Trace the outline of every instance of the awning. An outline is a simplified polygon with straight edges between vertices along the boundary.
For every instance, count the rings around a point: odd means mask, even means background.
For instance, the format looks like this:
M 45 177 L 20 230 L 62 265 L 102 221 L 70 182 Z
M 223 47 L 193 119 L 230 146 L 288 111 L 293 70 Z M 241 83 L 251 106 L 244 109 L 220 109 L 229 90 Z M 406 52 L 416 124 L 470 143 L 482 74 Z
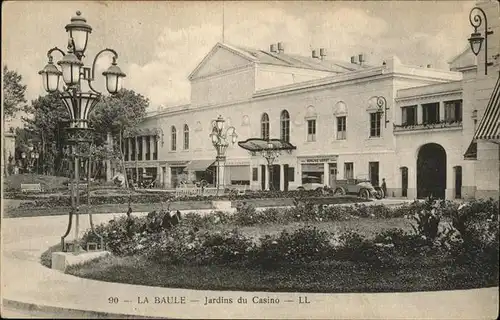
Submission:
M 465 160 L 477 160 L 477 140 L 485 140 L 498 143 L 500 140 L 500 72 L 496 83 L 484 113 L 474 134 L 473 139 L 464 155 Z
M 214 160 L 212 159 L 210 160 L 193 160 L 187 165 L 185 170 L 194 171 L 204 171 L 214 163 Z
M 467 160 L 477 160 L 477 143 L 476 141 L 472 141 L 469 146 L 465 154 L 464 155 L 464 159 Z
M 499 77 L 494 88 L 484 114 L 480 122 L 474 135 L 474 140 L 489 140 L 500 141 L 500 72 Z
M 276 139 L 270 139 L 252 138 L 244 141 L 238 142 L 238 145 L 242 148 L 252 152 L 257 152 L 267 150 L 293 150 L 297 148 L 287 141 Z

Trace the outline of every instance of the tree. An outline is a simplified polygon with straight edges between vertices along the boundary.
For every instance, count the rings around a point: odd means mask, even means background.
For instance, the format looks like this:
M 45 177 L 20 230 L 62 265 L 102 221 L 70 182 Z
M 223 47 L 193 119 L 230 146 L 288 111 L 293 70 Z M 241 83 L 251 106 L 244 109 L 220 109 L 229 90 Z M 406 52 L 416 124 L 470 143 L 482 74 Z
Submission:
M 4 66 L 3 71 L 3 111 L 4 117 L 11 117 L 18 111 L 23 107 L 26 102 L 25 93 L 27 86 L 22 84 L 22 76 L 15 71 L 9 70 L 7 66 Z
M 7 66 L 4 66 L 3 71 L 3 108 L 2 127 L 5 127 L 5 117 L 12 117 L 15 113 L 21 109 L 26 101 L 25 97 L 25 93 L 27 86 L 22 84 L 22 76 L 15 71 L 9 70 Z M 3 150 L 4 163 L 7 163 L 7 159 L 6 150 Z M 4 170 L 4 173 L 7 177 L 8 171 Z M 7 166 L 3 167 L 7 169 Z
M 123 174 L 127 177 L 125 170 L 124 159 L 124 155 L 122 145 L 124 131 L 132 129 L 138 125 L 146 114 L 146 110 L 149 105 L 149 100 L 140 94 L 137 93 L 132 90 L 123 89 L 114 95 L 104 97 L 97 105 L 91 117 L 91 125 L 95 128 L 98 139 L 104 142 L 108 133 L 111 133 L 114 141 L 119 141 L 115 147 L 118 152 L 121 170 Z M 128 188 L 128 181 L 126 178 L 126 185 Z
M 44 96 L 40 96 L 29 105 L 25 107 L 25 112 L 34 115 L 31 119 L 22 117 L 25 124 L 25 128 L 33 134 L 33 143 L 41 146 L 40 158 L 44 165 L 44 171 L 61 172 L 64 156 L 63 152 L 64 142 L 64 122 L 70 119 L 66 108 L 57 94 L 49 94 Z

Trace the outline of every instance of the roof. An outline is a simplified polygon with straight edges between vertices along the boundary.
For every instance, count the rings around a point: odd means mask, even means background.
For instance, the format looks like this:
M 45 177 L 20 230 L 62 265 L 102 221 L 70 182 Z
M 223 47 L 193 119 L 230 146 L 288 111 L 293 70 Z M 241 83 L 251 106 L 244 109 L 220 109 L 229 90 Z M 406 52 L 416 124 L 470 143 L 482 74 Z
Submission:
M 364 64 L 363 65 L 355 64 L 338 60 L 334 60 L 327 58 L 323 60 L 305 56 L 287 54 L 285 53 L 275 53 L 267 51 L 239 46 L 226 43 L 217 43 L 198 65 L 191 73 L 188 78 L 191 79 L 196 73 L 213 55 L 218 48 L 223 48 L 245 59 L 250 63 L 255 63 L 260 64 L 299 68 L 334 73 L 343 73 L 372 67 L 372 66 Z
M 318 70 L 320 71 L 335 72 L 339 73 L 358 70 L 371 67 L 372 66 L 355 64 L 338 60 L 334 60 L 327 58 L 323 60 L 306 56 L 297 55 L 293 55 L 285 53 L 275 53 L 267 51 L 238 46 L 235 46 L 225 43 L 223 45 L 239 51 L 254 58 L 254 61 L 263 64 L 267 64 L 283 66 Z

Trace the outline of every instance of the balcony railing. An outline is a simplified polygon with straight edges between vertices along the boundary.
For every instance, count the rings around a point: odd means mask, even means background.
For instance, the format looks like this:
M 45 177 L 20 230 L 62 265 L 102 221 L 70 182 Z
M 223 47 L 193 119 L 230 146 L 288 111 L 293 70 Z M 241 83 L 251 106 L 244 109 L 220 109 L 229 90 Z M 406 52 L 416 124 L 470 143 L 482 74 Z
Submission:
M 398 125 L 394 124 L 394 132 L 414 131 L 425 130 L 441 129 L 450 128 L 462 128 L 462 121 L 452 120 L 443 120 L 433 123 L 411 124 L 404 124 Z

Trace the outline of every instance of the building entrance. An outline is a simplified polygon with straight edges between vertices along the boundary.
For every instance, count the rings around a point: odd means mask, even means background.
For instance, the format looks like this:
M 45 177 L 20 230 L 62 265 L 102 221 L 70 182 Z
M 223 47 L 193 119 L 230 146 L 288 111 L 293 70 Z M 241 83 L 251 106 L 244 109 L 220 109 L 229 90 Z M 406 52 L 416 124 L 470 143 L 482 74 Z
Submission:
M 431 196 L 435 198 L 445 199 L 446 181 L 446 153 L 444 149 L 440 144 L 430 143 L 422 146 L 419 151 L 417 161 L 417 198 L 425 198 Z

